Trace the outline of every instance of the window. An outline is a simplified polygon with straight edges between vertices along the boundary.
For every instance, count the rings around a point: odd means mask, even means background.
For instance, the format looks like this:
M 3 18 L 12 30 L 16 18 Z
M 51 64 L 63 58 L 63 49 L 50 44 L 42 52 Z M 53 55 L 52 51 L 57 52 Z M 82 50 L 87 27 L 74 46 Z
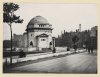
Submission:
M 31 46 L 33 47 L 33 42 L 31 40 L 30 45 Z
M 39 27 L 42 27 L 42 25 L 39 25 Z
M 45 41 L 45 39 L 41 39 L 41 41 Z

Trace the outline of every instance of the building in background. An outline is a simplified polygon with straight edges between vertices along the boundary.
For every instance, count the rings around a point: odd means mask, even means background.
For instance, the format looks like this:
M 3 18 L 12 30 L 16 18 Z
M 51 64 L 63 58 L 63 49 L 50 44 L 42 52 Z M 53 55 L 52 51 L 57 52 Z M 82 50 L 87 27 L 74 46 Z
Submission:
M 72 32 L 68 32 L 64 30 L 64 32 L 62 32 L 60 36 L 59 34 L 57 38 L 52 37 L 52 26 L 44 17 L 40 16 L 37 16 L 35 17 L 32 19 L 31 19 L 26 28 L 26 32 L 23 33 L 23 35 L 18 35 L 14 34 L 13 37 L 13 47 L 18 48 L 23 48 L 25 52 L 26 51 L 40 50 L 47 49 L 51 49 L 55 47 L 55 46 L 58 47 L 73 47 L 72 37 L 76 35 L 79 39 L 79 41 L 77 43 L 78 48 L 83 48 L 83 47 L 90 39 L 91 37 L 92 44 L 95 49 L 97 48 L 97 26 L 91 28 L 91 30 L 89 30 L 81 31 L 81 24 L 79 24 L 79 29 L 75 29 L 77 30 L 74 32 L 70 31 Z M 4 47 L 9 47 L 10 49 L 10 42 L 8 46 L 7 43 L 9 42 L 5 41 L 4 42 Z
M 90 37 L 97 37 L 97 26 L 93 27 L 92 26 L 90 33 Z
M 84 44 L 88 41 L 89 41 L 90 36 L 93 42 L 92 41 L 93 45 L 93 46 L 96 50 L 97 46 L 97 26 L 91 28 L 91 30 L 89 30 L 81 31 L 81 24 L 79 24 L 79 29 L 78 29 L 74 32 L 70 31 L 72 32 L 68 32 L 66 31 L 65 33 L 65 29 L 63 33 L 56 38 L 55 42 L 56 46 L 64 47 L 68 46 L 66 47 L 73 47 L 72 37 L 75 35 L 79 38 L 79 41 L 77 43 L 78 48 L 83 48 Z
M 90 33 L 90 37 L 89 41 L 92 43 L 89 43 L 93 45 L 91 46 L 95 49 L 97 49 L 97 26 L 93 27 L 92 26 Z
M 24 47 L 24 36 L 22 35 L 13 34 L 13 41 L 16 41 L 17 43 L 17 45 L 15 46 L 19 47 L 17 48 Z

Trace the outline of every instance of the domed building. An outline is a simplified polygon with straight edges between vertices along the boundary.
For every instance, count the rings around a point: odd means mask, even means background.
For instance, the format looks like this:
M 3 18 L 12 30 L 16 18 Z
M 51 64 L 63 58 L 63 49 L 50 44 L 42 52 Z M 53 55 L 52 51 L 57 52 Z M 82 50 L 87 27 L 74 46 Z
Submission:
M 24 41 L 25 45 L 24 43 L 25 47 L 28 47 L 29 49 L 36 50 L 34 49 L 38 50 L 42 50 L 44 47 L 44 49 L 47 48 L 51 48 L 52 42 L 52 26 L 44 17 L 40 16 L 35 16 L 37 17 L 32 18 L 28 24 L 26 29 L 26 33 L 24 33 L 24 39 L 25 43 Z

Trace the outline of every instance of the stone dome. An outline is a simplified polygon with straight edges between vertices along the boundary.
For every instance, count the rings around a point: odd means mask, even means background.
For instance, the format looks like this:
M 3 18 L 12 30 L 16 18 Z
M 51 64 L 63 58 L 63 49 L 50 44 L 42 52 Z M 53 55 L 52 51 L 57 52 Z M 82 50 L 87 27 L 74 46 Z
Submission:
M 40 16 L 35 16 L 37 17 L 32 18 L 28 24 L 29 25 L 39 24 L 37 25 L 41 24 L 50 24 L 48 22 L 44 17 Z
M 47 21 L 48 20 L 41 16 L 37 16 L 33 18 L 32 18 L 28 24 L 27 27 L 26 32 L 27 30 L 38 29 L 36 28 L 41 29 L 52 29 L 52 25 Z

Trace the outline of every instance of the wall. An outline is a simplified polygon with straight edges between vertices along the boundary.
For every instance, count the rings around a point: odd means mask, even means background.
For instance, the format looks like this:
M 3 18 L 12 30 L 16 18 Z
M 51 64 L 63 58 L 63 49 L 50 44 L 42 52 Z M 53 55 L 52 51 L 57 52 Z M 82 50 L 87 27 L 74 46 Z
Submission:
M 33 32 L 29 32 L 28 37 L 29 35 L 29 44 L 32 40 L 33 44 L 33 46 L 36 47 L 36 40 L 37 38 L 35 37 L 44 33 L 48 35 L 49 36 L 48 39 L 48 45 L 50 41 L 51 43 L 52 39 L 52 35 L 50 31 L 38 30 L 37 32 L 36 30 Z M 32 37 L 31 35 L 32 33 Z

